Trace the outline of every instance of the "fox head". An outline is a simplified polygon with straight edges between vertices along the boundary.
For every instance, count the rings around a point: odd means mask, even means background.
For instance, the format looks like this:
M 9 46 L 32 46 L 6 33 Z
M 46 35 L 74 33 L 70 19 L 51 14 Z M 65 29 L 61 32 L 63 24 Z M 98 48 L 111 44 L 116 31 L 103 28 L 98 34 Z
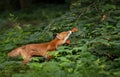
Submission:
M 76 27 L 72 29 L 72 30 L 64 32 L 58 33 L 56 36 L 57 40 L 58 38 L 60 42 L 62 44 L 64 44 L 69 37 L 72 33 L 73 32 L 77 32 L 78 30 L 78 28 Z
M 69 37 L 71 35 L 72 31 L 68 31 L 66 32 L 62 32 L 57 34 L 56 37 L 58 39 L 62 41 L 62 44 L 64 44 Z

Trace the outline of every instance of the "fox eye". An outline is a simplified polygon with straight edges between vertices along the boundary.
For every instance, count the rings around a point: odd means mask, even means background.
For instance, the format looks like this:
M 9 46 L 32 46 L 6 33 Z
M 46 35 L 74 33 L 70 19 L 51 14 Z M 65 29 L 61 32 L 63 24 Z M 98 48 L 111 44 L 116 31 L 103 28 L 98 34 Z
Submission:
M 55 38 L 57 36 L 57 32 L 56 34 L 53 34 L 53 38 Z

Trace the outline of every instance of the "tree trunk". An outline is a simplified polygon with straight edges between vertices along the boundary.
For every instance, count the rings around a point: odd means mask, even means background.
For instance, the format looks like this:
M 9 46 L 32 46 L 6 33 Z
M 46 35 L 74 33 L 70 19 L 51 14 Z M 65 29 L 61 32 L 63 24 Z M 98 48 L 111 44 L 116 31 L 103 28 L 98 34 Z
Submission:
M 10 1 L 8 0 L 6 0 L 6 8 L 7 10 L 11 10 L 11 8 Z
M 28 0 L 19 0 L 20 2 L 20 6 L 21 10 L 26 10 L 24 9 L 28 8 Z

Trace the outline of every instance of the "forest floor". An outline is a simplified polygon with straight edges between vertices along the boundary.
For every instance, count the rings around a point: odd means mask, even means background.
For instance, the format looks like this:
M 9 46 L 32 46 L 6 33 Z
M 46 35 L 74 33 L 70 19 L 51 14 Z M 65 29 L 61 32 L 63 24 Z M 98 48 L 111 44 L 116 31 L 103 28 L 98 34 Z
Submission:
M 43 5 L 39 7 L 34 6 L 30 6 L 32 7 L 26 11 L 20 11 L 2 12 L 0 16 L 0 77 L 120 77 L 120 11 L 118 5 L 115 5 L 113 0 L 106 2 L 108 0 L 102 1 L 98 0 L 94 2 L 93 2 L 89 0 L 78 0 L 78 1 L 71 4 L 71 6 L 65 5 Z M 27 65 L 23 66 L 20 65 L 22 60 L 22 57 L 15 58 L 15 59 L 8 57 L 8 52 L 16 48 L 27 44 L 47 42 L 53 39 L 54 39 L 54 35 L 60 32 L 71 30 L 74 26 L 78 28 L 78 32 L 72 34 L 69 38 L 71 40 L 71 44 L 67 45 L 65 44 L 57 48 L 56 52 L 47 53 L 53 56 L 54 56 L 50 61 L 46 62 L 43 57 L 34 57 Z M 82 3 L 80 2 L 83 1 Z

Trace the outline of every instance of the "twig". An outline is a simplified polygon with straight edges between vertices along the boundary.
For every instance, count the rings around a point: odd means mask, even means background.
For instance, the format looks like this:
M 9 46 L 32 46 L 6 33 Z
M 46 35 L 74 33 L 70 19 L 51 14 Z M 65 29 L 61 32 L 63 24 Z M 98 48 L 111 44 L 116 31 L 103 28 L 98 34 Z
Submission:
M 85 12 L 86 12 L 88 8 L 89 8 L 97 2 L 96 0 L 95 2 L 94 2 L 87 7 L 86 6 L 85 10 L 82 11 L 82 12 L 78 17 L 74 23 L 77 22 L 84 13 Z

